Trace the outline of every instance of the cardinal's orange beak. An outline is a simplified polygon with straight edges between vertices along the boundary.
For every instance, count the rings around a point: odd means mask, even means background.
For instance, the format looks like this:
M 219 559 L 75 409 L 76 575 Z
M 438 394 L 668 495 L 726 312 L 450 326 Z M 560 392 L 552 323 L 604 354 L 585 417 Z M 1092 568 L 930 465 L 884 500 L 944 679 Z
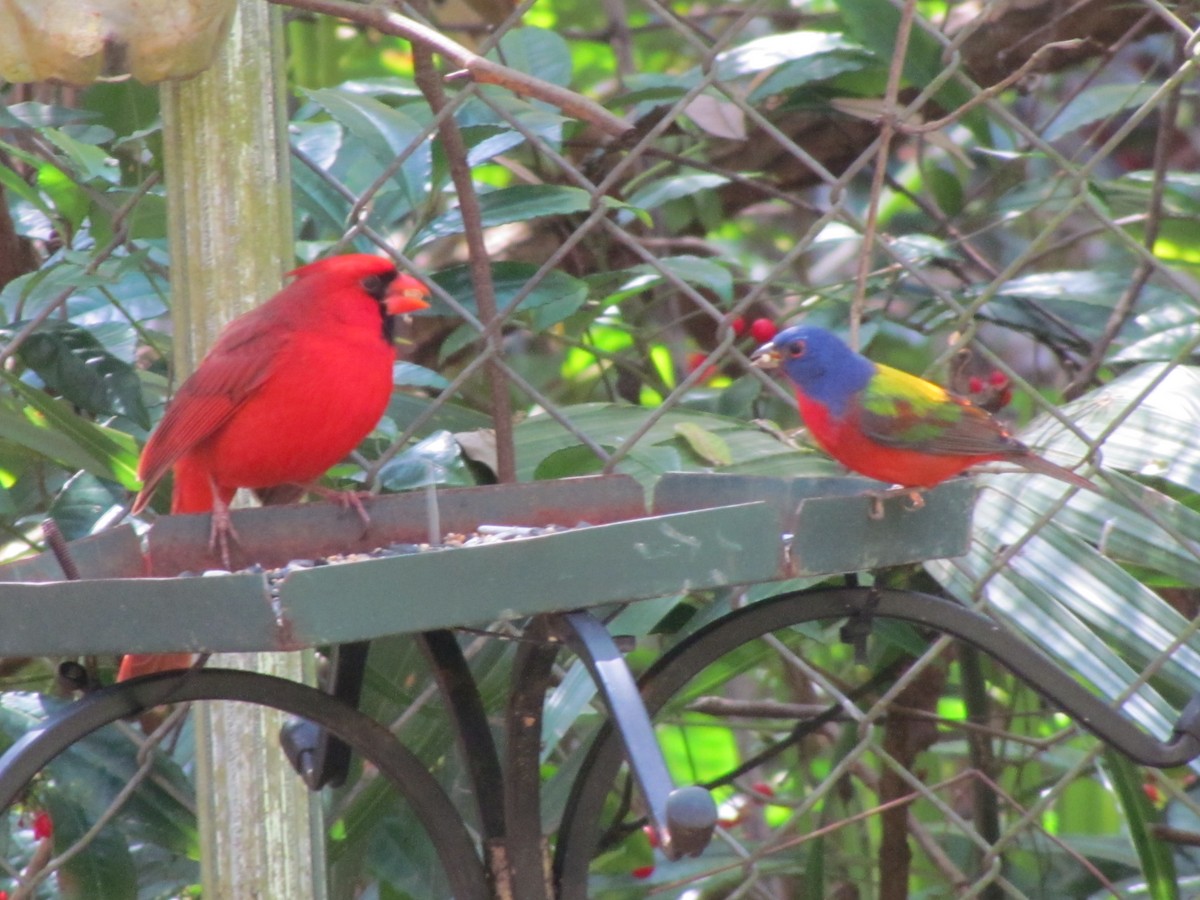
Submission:
M 389 286 L 384 299 L 386 310 L 389 315 L 402 315 L 430 307 L 427 299 L 430 292 L 426 285 L 412 276 L 402 273 L 395 278 Z
M 771 369 L 778 368 L 782 362 L 782 355 L 773 342 L 769 342 L 759 347 L 751 353 L 750 358 L 752 365 L 757 368 L 764 369 Z

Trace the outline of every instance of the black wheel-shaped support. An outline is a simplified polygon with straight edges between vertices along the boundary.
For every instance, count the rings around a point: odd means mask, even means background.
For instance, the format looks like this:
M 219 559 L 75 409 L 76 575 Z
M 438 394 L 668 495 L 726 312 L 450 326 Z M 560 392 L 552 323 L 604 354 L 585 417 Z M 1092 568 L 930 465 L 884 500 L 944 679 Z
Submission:
M 489 900 L 493 896 L 477 847 L 452 803 L 425 766 L 382 725 L 350 706 L 314 688 L 273 676 L 243 671 L 208 669 L 197 671 L 159 673 L 106 688 L 90 694 L 46 720 L 42 726 L 26 734 L 0 758 L 0 809 L 9 808 L 39 771 L 78 740 L 111 723 L 161 704 L 202 700 L 233 700 L 272 708 L 312 721 L 333 734 L 375 766 L 410 805 L 434 846 L 456 900 Z
M 843 588 L 790 592 L 744 607 L 707 625 L 681 641 L 656 661 L 640 680 L 641 694 L 649 715 L 653 716 L 696 675 L 733 649 L 772 632 L 809 621 L 847 617 L 879 617 L 903 620 L 959 637 L 988 653 L 1074 718 L 1083 727 L 1141 764 L 1161 768 L 1176 766 L 1200 755 L 1200 697 L 1193 699 L 1184 710 L 1169 743 L 1152 738 L 1082 686 L 1049 659 L 991 619 L 950 601 L 917 592 L 856 588 Z M 574 782 L 557 838 L 554 871 L 559 900 L 586 900 L 588 870 L 601 836 L 604 802 L 623 761 L 621 742 L 608 723 L 597 734 Z

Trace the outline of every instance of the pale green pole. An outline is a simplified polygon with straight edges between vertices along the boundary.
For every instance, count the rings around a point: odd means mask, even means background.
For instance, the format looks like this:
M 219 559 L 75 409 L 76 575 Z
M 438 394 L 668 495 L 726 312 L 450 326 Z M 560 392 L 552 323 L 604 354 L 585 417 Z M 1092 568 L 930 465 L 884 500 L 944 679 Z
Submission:
M 161 88 L 170 240 L 172 308 L 177 380 L 192 369 L 224 324 L 276 292 L 293 257 L 290 187 L 283 80 L 284 52 L 280 9 L 259 0 L 241 0 L 230 36 L 212 68 L 194 79 Z M 326 897 L 322 820 L 318 796 L 308 792 L 279 749 L 280 714 L 255 707 L 217 703 L 197 705 L 197 790 L 204 896 L 216 900 Z M 219 654 L 208 665 L 257 670 L 297 680 L 311 673 L 311 653 Z

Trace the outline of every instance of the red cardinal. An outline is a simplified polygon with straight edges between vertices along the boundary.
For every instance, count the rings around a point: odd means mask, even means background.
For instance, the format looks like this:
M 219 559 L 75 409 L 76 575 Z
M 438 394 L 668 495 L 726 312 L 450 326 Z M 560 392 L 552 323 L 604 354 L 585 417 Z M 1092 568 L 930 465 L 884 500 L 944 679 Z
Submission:
M 428 307 L 428 289 L 414 277 L 398 273 L 390 260 L 356 253 L 324 259 L 293 271 L 294 281 L 261 306 L 230 322 L 194 373 L 180 387 L 142 453 L 138 473 L 143 483 L 131 512 L 140 513 L 168 469 L 175 469 L 171 513 L 212 512 L 210 543 L 229 567 L 228 541 L 233 532 L 227 507 L 238 487 L 258 489 L 289 485 L 310 485 L 328 469 L 349 454 L 378 423 L 392 393 L 394 316 Z M 125 655 L 117 680 L 190 664 L 190 653 L 154 656 Z

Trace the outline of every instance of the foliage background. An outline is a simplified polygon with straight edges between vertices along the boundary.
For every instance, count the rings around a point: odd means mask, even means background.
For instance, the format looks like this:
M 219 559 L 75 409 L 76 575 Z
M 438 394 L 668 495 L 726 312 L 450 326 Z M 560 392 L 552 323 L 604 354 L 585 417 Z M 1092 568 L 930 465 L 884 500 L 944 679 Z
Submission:
M 1101 461 L 1106 497 L 1065 496 L 1060 484 L 1013 474 L 984 476 L 969 556 L 860 578 L 943 592 L 1000 617 L 1159 737 L 1200 685 L 1196 611 L 1200 415 L 1196 411 L 1197 208 L 1194 11 L 1149 2 L 943 4 L 870 0 L 663 5 L 655 0 L 472 2 L 402 10 L 510 68 L 595 99 L 634 128 L 619 140 L 537 98 L 454 79 L 432 100 L 408 42 L 363 24 L 364 6 L 296 2 L 288 7 L 290 128 L 297 259 L 351 249 L 390 252 L 438 285 L 438 305 L 416 324 L 386 420 L 333 480 L 386 490 L 624 471 L 650 486 L 661 473 L 683 469 L 792 475 L 837 472 L 829 462 L 752 421 L 798 424 L 786 391 L 746 367 L 756 322 L 818 321 L 849 335 L 875 359 L 932 376 L 998 407 L 1053 459 Z M 1044 708 L 1026 685 L 989 663 L 910 629 L 884 632 L 863 664 L 830 628 L 803 627 L 746 646 L 662 716 L 664 740 L 681 780 L 713 780 L 764 745 L 787 747 L 769 765 L 721 789 L 728 828 L 703 861 L 667 865 L 633 828 L 596 863 L 596 895 L 889 896 L 975 892 L 995 896 L 1179 895 L 1196 875 L 1195 854 L 1154 828 L 1197 829 L 1191 771 L 1144 775 Z M 9 558 L 34 550 L 47 513 L 73 538 L 122 519 L 140 446 L 170 392 L 170 279 L 157 92 L 132 82 L 78 88 L 8 85 L 0 115 L 0 362 L 0 514 Z M 176 896 L 196 878 L 185 739 L 65 874 L 39 887 L 46 896 Z M 433 873 L 426 849 L 367 776 L 330 801 L 330 857 L 337 896 L 424 896 Z M 125 731 L 63 762 L 5 825 L 6 873 L 14 880 L 38 848 L 32 812 L 48 808 L 64 848 L 134 774 Z M 398 638 L 378 645 L 367 704 L 453 784 L 460 775 L 413 646 Z M 578 667 L 567 667 L 549 705 L 545 756 L 548 822 L 596 716 Z M 641 666 L 702 620 L 771 592 L 755 588 L 738 595 L 664 598 L 622 612 L 624 631 L 646 636 L 631 659 Z M 752 705 L 770 699 L 822 710 L 880 670 L 904 676 L 843 703 L 840 716 L 792 748 L 789 719 L 707 712 L 688 702 L 712 695 Z M 12 740 L 58 703 L 46 660 L 7 661 L 0 728 Z M 499 686 L 511 660 L 503 644 L 464 638 L 483 684 Z M 446 103 L 462 148 L 449 141 L 430 105 Z M 901 817 L 873 814 L 883 803 L 912 795 Z M 467 438 L 494 428 L 495 455 Z

